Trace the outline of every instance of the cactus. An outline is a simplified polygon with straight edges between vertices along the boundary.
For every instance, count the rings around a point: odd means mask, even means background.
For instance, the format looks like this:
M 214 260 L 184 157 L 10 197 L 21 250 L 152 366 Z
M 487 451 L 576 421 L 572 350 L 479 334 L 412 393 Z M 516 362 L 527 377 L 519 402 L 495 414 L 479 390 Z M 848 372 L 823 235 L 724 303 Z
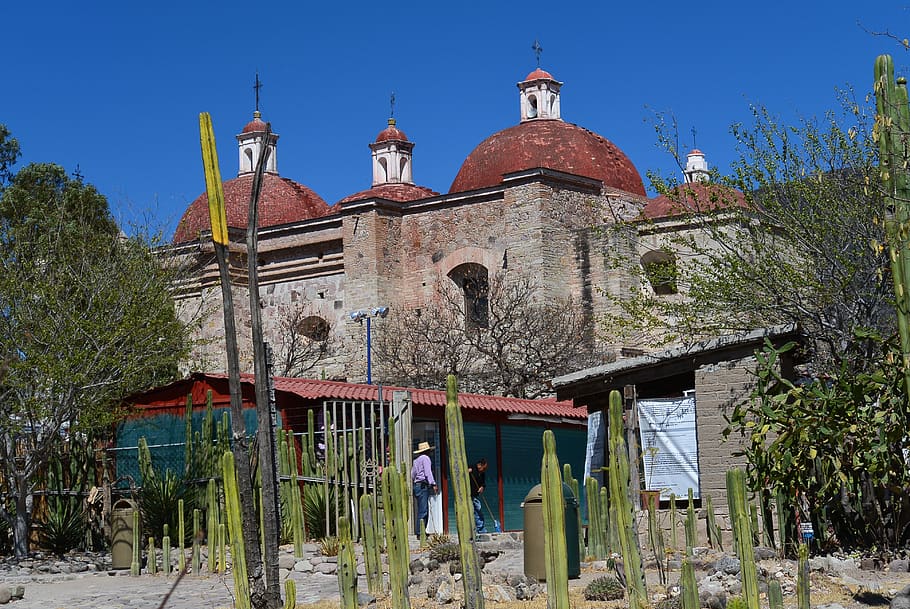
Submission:
M 578 549 L 580 557 L 584 557 L 585 553 L 584 540 L 581 512 L 581 498 L 579 485 L 579 481 L 572 476 L 571 464 L 565 463 L 563 466 L 563 475 L 564 479 L 571 489 L 578 506 L 576 510 L 577 523 L 576 524 L 578 535 Z
M 744 597 L 749 609 L 759 609 L 759 593 L 754 553 L 752 528 L 746 500 L 745 473 L 742 469 L 737 468 L 727 471 L 726 478 L 728 500 L 731 510 L 730 516 L 734 533 L 734 545 L 741 564 L 741 573 Z
M 615 520 L 613 524 L 617 532 L 629 594 L 630 609 L 641 609 L 648 606 L 648 601 L 638 537 L 634 528 L 634 510 L 629 494 L 630 479 L 628 454 L 623 434 L 622 397 L 618 391 L 612 390 L 609 397 L 610 488 L 610 504 Z
M 547 609 L 569 609 L 568 583 L 567 544 L 565 529 L 565 509 L 562 480 L 556 450 L 555 436 L 550 429 L 543 432 L 543 452 L 541 478 L 544 534 L 544 547 L 546 571 L 547 597 Z
M 607 517 L 601 509 L 600 492 L 597 480 L 592 477 L 588 477 L 585 483 L 585 490 L 587 499 L 588 521 L 588 554 L 596 559 L 601 560 L 606 557 L 606 529 L 605 524 Z
M 443 543 L 433 547 L 430 551 L 428 555 L 430 559 L 435 560 L 440 563 L 456 561 L 460 560 L 460 548 L 458 544 L 454 543 Z
M 687 511 L 685 523 L 686 555 L 690 557 L 694 555 L 694 548 L 697 544 L 696 517 L 694 507 L 694 497 L 693 488 L 688 488 L 688 498 Z
M 351 528 L 349 519 L 343 516 L 338 519 L 338 527 L 340 546 L 338 558 L 337 574 L 342 609 L 357 609 L 357 581 L 356 562 L 351 534 Z
M 386 516 L 386 538 L 389 572 L 390 597 L 392 609 L 409 609 L 410 605 L 407 588 L 409 561 L 407 523 L 401 489 L 401 479 L 394 464 L 390 464 L 382 472 L 382 493 Z
M 701 606 L 694 569 L 688 554 L 682 561 L 680 582 L 681 586 L 682 609 L 700 609 Z
M 463 421 L 458 399 L 457 380 L 454 375 L 448 375 L 446 394 L 447 401 L 445 414 L 450 476 L 450 480 L 455 500 L 456 523 L 460 548 L 463 579 L 465 609 L 482 609 L 484 605 L 481 576 L 481 567 L 476 549 L 474 514 L 470 491 L 469 473 L 464 441 Z M 561 542 L 565 543 L 564 531 Z M 543 515 L 546 522 L 546 507 Z M 562 501 L 561 486 L 559 496 Z M 559 477 L 558 470 L 555 475 Z
M 236 605 L 237 609 L 250 609 L 251 602 L 250 595 L 250 584 L 247 573 L 240 501 L 240 497 L 234 465 L 234 457 L 231 451 L 226 451 L 223 456 L 223 475 L 227 521 L 231 540 L 232 570 L 233 574 Z
M 657 516 L 656 497 L 654 502 L 648 504 L 648 528 L 649 544 L 654 557 L 658 572 L 659 581 L 662 585 L 666 585 L 667 581 L 666 572 L 664 568 L 664 556 L 665 552 L 664 543 L 663 532 L 659 524 Z
M 178 563 L 177 565 L 178 571 L 182 572 L 186 569 L 185 560 L 185 533 L 184 510 L 184 499 L 178 499 L 178 537 L 177 541 L 178 555 Z
M 165 534 L 162 539 L 162 572 L 165 577 L 169 577 L 171 570 L 171 552 L 170 537 Z
M 879 146 L 880 169 L 886 200 L 895 211 L 893 216 L 885 222 L 895 294 L 899 333 L 901 341 L 904 377 L 906 390 L 910 393 L 910 247 L 908 243 L 908 221 L 910 214 L 910 186 L 907 171 L 908 154 L 906 136 L 910 131 L 910 116 L 906 79 L 900 77 L 895 83 L 893 61 L 890 55 L 881 55 L 875 60 L 874 79 L 877 112 L 873 135 Z
M 360 519 L 363 541 L 363 551 L 365 567 L 365 574 L 367 578 L 368 592 L 373 595 L 381 593 L 383 589 L 383 582 L 380 551 L 376 518 L 376 512 L 373 499 L 370 494 L 366 493 L 360 497 Z
M 751 525 L 752 537 L 752 546 L 754 547 L 759 545 L 759 525 L 758 512 L 756 504 L 750 501 L 748 504 Z
M 713 505 L 712 500 L 710 495 L 706 495 L 707 513 L 707 525 L 706 525 L 709 544 L 714 548 L 723 551 L 722 536 L 721 531 L 717 525 L 715 511 Z
M 583 594 L 585 599 L 591 601 L 601 601 L 618 600 L 624 598 L 624 588 L 618 579 L 611 575 L 605 575 L 597 578 L 591 581 L 584 589 Z
M 783 598 L 782 589 L 779 581 L 773 578 L 768 584 L 768 592 L 767 592 L 769 604 L 769 609 L 783 609 Z
M 678 521 L 676 501 L 677 499 L 675 493 L 670 493 L 670 521 L 671 543 L 671 548 L 673 551 L 677 551 L 679 547 L 678 540 L 678 534 L 677 525 Z
M 303 558 L 305 537 L 302 508 L 302 501 L 298 476 L 299 475 L 296 444 L 293 433 L 290 429 L 287 433 L 287 456 L 290 478 L 287 495 L 288 503 L 288 512 L 287 516 L 290 520 L 291 534 L 294 546 L 294 558 Z
M 285 580 L 285 601 L 283 609 L 296 609 L 296 585 L 295 580 L 289 578 Z
M 132 519 L 133 517 L 133 523 L 132 558 L 130 571 L 132 577 L 139 576 L 141 568 L 141 532 L 139 512 L 138 510 L 133 510 Z
M 224 523 L 219 523 L 218 528 L 217 544 L 218 552 L 217 571 L 224 573 L 227 569 L 227 525 Z
M 201 570 L 201 564 L 200 547 L 201 533 L 200 526 L 201 514 L 200 510 L 197 508 L 193 510 L 193 536 L 191 558 L 191 564 L 192 572 L 198 575 Z
M 727 602 L 726 609 L 747 609 L 748 605 L 747 601 L 741 596 L 731 596 Z
M 798 549 L 797 591 L 797 603 L 798 609 L 810 609 L 810 583 L 808 561 L 808 545 L 802 542 Z
M 155 541 L 154 537 L 149 537 L 148 542 L 148 547 L 147 570 L 150 575 L 155 575 L 157 572 L 157 557 L 156 550 Z
M 208 482 L 206 491 L 207 537 L 208 555 L 207 559 L 208 573 L 215 573 L 217 566 L 216 560 L 218 543 L 218 503 L 216 485 L 214 478 L 210 478 Z

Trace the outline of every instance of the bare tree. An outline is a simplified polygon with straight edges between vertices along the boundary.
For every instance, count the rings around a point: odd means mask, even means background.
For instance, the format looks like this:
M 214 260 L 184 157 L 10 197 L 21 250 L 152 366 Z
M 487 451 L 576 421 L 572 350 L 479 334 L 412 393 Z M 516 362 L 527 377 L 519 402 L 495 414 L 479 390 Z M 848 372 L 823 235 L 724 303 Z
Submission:
M 386 379 L 394 383 L 419 387 L 442 388 L 447 374 L 457 374 L 462 390 L 524 398 L 537 398 L 552 394 L 549 381 L 552 377 L 606 361 L 610 358 L 596 350 L 590 314 L 568 298 L 544 299 L 543 292 L 531 277 L 517 273 L 503 272 L 487 279 L 485 268 L 479 267 L 484 276 L 463 276 L 456 280 L 445 277 L 439 278 L 434 296 L 416 308 L 392 315 L 379 330 L 374 341 L 374 353 Z
M 288 309 L 279 317 L 277 330 L 276 369 L 278 376 L 289 377 L 298 377 L 306 375 L 331 355 L 334 343 L 330 324 L 323 318 L 315 314 L 308 304 L 294 306 Z

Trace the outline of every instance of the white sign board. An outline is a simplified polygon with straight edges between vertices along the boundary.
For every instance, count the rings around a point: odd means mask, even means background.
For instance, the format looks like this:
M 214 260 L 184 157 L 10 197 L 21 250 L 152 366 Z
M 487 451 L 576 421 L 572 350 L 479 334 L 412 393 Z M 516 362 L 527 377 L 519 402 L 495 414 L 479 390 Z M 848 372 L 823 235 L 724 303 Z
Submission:
M 699 477 L 696 434 L 695 397 L 638 400 L 638 409 L 646 489 L 661 491 L 661 499 L 669 499 L 671 492 L 681 499 L 687 497 L 689 488 L 693 488 L 694 498 L 699 498 Z

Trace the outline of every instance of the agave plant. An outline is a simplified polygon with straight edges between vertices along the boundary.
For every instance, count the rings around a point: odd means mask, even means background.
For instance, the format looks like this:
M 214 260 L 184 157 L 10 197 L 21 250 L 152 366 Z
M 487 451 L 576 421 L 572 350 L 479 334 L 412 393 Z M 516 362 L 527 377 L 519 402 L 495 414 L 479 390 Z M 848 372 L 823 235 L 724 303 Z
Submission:
M 335 513 L 336 495 L 334 487 L 329 486 L 327 491 L 325 486 L 321 484 L 305 484 L 303 488 L 302 500 L 303 514 L 307 532 L 310 538 L 319 539 L 337 534 L 337 524 L 334 517 Z M 329 515 L 328 527 L 326 519 L 327 507 Z
M 139 492 L 139 502 L 145 536 L 160 536 L 164 525 L 168 525 L 172 541 L 176 542 L 176 534 L 178 530 L 178 512 L 179 500 L 184 499 L 184 511 L 191 514 L 195 506 L 195 494 L 187 486 L 184 479 L 168 469 L 163 475 L 157 474 L 143 479 L 143 485 Z M 184 542 L 191 541 L 192 531 L 186 531 L 187 537 Z
M 83 511 L 79 506 L 77 502 L 64 499 L 50 502 L 46 521 L 40 526 L 39 535 L 42 546 L 59 556 L 78 547 L 83 543 L 85 535 L 85 520 Z

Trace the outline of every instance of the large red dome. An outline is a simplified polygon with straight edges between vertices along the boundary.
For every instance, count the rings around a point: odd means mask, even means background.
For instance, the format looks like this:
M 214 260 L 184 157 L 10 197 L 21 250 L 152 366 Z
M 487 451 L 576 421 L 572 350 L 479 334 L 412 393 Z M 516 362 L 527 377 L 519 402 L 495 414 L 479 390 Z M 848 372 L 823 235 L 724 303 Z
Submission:
M 561 120 L 530 120 L 496 133 L 479 144 L 464 162 L 448 192 L 461 192 L 495 186 L 501 183 L 504 174 L 541 167 L 600 180 L 603 185 L 639 195 L 645 195 L 645 189 L 639 173 L 629 158 L 614 144 L 593 132 Z
M 258 211 L 258 224 L 260 228 L 295 222 L 323 216 L 330 213 L 330 208 L 322 198 L 309 188 L 292 180 L 272 174 L 266 173 L 263 178 Z M 229 227 L 246 229 L 248 220 L 248 208 L 253 179 L 253 173 L 248 173 L 223 183 L 227 221 Z M 196 240 L 202 231 L 211 230 L 207 193 L 204 193 L 190 204 L 180 221 L 173 237 L 173 243 L 178 243 Z

